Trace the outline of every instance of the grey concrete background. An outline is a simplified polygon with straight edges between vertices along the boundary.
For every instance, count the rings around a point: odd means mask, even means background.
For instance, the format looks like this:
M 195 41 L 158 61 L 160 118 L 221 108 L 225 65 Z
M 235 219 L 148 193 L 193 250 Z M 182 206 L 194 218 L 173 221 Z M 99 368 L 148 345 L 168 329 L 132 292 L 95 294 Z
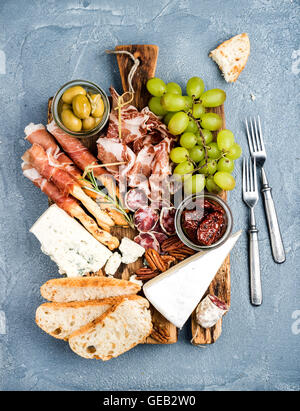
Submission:
M 299 150 L 300 12 L 299 1 L 281 0 L 195 1 L 191 0 L 119 1 L 56 1 L 0 0 L 0 189 L 1 212 L 0 287 L 0 390 L 121 390 L 125 389 L 186 390 L 298 390 L 300 386 L 299 371 L 300 308 L 299 293 Z M 95 81 L 107 90 L 110 84 L 121 90 L 115 57 L 104 54 L 105 49 L 129 43 L 152 43 L 160 46 L 157 74 L 167 81 L 177 81 L 183 85 L 192 75 L 201 75 L 208 88 L 219 87 L 227 91 L 226 111 L 227 125 L 234 132 L 246 155 L 248 151 L 242 120 L 245 116 L 261 113 L 268 155 L 267 170 L 273 188 L 287 253 L 287 263 L 278 266 L 272 260 L 261 200 L 257 208 L 260 243 L 264 304 L 256 309 L 249 304 L 247 260 L 247 237 L 246 230 L 232 254 L 232 304 L 230 313 L 225 317 L 222 336 L 215 345 L 197 349 L 191 345 L 189 327 L 181 331 L 178 344 L 170 346 L 140 346 L 116 359 L 105 363 L 81 359 L 73 354 L 66 343 L 55 340 L 40 331 L 34 322 L 35 308 L 42 302 L 38 289 L 42 283 L 57 276 L 56 266 L 40 251 L 38 241 L 27 231 L 47 206 L 47 198 L 21 175 L 19 158 L 28 145 L 23 139 L 23 128 L 30 122 L 46 122 L 47 98 L 69 79 L 83 78 Z M 221 42 L 240 32 L 248 32 L 251 42 L 251 55 L 245 70 L 234 85 L 225 84 L 217 67 L 208 57 L 208 52 Z M 229 201 L 234 214 L 236 229 L 247 229 L 247 211 L 241 200 L 241 161 L 236 168 L 237 187 L 230 195 Z

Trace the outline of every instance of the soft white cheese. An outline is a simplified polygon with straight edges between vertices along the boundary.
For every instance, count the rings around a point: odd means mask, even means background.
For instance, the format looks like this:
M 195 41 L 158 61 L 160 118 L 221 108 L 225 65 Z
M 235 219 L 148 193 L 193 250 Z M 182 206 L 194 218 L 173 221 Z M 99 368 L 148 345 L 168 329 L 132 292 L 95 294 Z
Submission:
M 56 205 L 52 205 L 36 222 L 30 230 L 38 239 L 41 244 L 41 250 L 51 258 L 58 266 L 60 274 L 65 274 L 69 277 L 74 277 L 83 275 L 90 272 L 95 272 L 101 269 L 112 254 L 105 246 L 100 243 L 89 233 L 74 219 Z
M 121 242 L 119 249 L 121 251 L 122 255 L 122 262 L 125 264 L 129 264 L 134 262 L 145 253 L 145 249 L 134 241 L 133 241 L 126 237 L 124 237 Z
M 229 238 L 224 244 L 217 248 L 209 251 L 199 253 L 182 262 L 151 280 L 144 285 L 143 290 L 146 297 L 157 310 L 167 319 L 176 326 L 181 328 L 194 310 L 206 291 L 221 265 L 235 244 L 242 232 L 238 232 Z
M 113 276 L 116 272 L 121 264 L 121 256 L 118 252 L 114 252 L 108 260 L 105 266 L 105 273 L 110 276 Z

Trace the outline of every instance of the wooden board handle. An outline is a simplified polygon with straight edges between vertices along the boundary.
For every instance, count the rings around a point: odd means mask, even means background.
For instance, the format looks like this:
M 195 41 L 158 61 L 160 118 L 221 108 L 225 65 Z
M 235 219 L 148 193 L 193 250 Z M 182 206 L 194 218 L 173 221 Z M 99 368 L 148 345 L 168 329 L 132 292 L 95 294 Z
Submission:
M 116 51 L 124 50 L 129 52 L 134 55 L 134 57 L 139 59 L 140 63 L 136 71 L 132 81 L 132 85 L 135 92 L 132 104 L 140 110 L 149 104 L 148 103 L 150 96 L 146 88 L 146 83 L 149 78 L 154 77 L 157 63 L 159 48 L 155 45 L 120 45 L 115 48 Z M 132 67 L 133 63 L 132 59 L 127 54 L 117 54 L 117 59 L 124 92 L 128 91 L 128 75 Z

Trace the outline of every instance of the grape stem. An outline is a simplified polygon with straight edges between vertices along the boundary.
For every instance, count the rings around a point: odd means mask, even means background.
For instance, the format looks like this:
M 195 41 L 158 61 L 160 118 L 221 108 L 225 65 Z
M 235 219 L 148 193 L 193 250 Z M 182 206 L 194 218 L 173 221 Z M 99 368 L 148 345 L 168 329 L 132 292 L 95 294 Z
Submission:
M 203 144 L 205 155 L 205 165 L 207 165 L 208 161 L 208 155 L 207 146 L 205 144 L 205 140 L 204 136 L 202 132 L 202 130 L 199 123 L 199 119 L 198 121 L 191 113 L 188 113 L 189 117 L 194 120 L 198 128 L 201 139 Z

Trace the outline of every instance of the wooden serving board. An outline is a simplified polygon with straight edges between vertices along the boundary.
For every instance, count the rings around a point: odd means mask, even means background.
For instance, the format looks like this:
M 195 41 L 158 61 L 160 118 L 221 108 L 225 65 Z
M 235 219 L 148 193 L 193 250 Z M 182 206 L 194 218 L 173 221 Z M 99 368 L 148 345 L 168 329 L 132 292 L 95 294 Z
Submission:
M 154 77 L 155 73 L 158 55 L 158 47 L 154 45 L 124 45 L 115 47 L 117 51 L 126 50 L 133 54 L 140 62 L 132 82 L 133 87 L 135 91 L 134 99 L 132 103 L 140 110 L 145 107 L 148 103 L 150 96 L 146 88 L 146 83 L 149 78 Z M 217 296 L 229 306 L 230 304 L 230 264 L 228 256 L 211 284 L 207 293 L 213 294 Z M 191 318 L 192 342 L 195 345 L 214 343 L 221 335 L 222 327 L 222 319 L 213 327 L 209 329 L 204 329 L 196 324 L 195 317 L 195 313 L 193 313 Z M 178 331 L 176 327 L 168 321 L 153 307 L 151 307 L 152 319 L 154 327 L 165 329 L 169 335 L 168 339 L 163 343 L 168 344 L 176 343 L 178 338 Z M 128 90 L 127 77 L 133 63 L 130 57 L 124 54 L 118 54 L 117 59 L 124 92 Z M 137 262 L 125 266 L 121 266 L 116 275 L 119 278 L 127 279 L 139 268 L 143 265 L 143 260 L 141 257 Z M 120 240 L 125 236 L 132 239 L 139 233 L 131 228 L 125 228 L 114 226 L 111 231 L 112 235 L 117 236 Z M 98 135 L 80 140 L 95 155 L 97 155 L 96 142 Z M 224 105 L 210 110 L 220 114 L 223 120 L 223 128 L 225 128 L 225 122 Z M 48 102 L 48 122 L 52 121 L 51 107 L 52 97 Z M 150 336 L 147 338 L 146 343 L 155 344 L 160 344 L 160 342 Z M 226 200 L 228 194 L 225 192 L 220 196 Z
M 210 294 L 215 295 L 218 297 L 230 307 L 230 292 L 231 288 L 230 275 L 230 259 L 229 255 L 228 255 L 209 287 L 209 288 L 205 295 Z M 216 325 L 210 328 L 205 329 L 197 324 L 196 320 L 195 311 L 194 311 L 191 318 L 191 324 L 192 338 L 191 342 L 195 345 L 199 345 L 210 344 L 214 343 L 220 336 L 222 331 L 222 319 L 219 320 Z M 224 105 L 208 110 L 220 115 L 223 121 L 222 129 L 226 128 Z M 222 192 L 220 196 L 223 200 L 227 201 L 227 192 Z M 214 139 L 216 139 L 217 132 L 214 132 Z

